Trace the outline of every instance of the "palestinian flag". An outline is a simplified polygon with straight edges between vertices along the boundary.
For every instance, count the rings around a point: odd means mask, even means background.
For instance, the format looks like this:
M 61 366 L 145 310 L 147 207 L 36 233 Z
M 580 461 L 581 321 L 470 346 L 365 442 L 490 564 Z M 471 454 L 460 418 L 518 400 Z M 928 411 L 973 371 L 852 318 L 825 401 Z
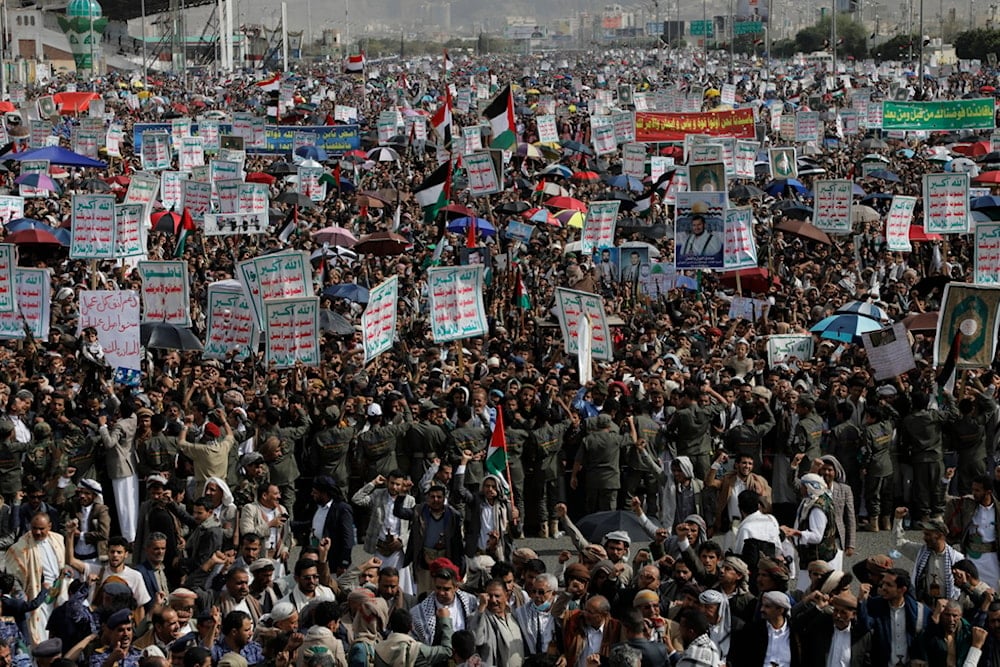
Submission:
M 191 233 L 196 229 L 195 224 L 188 208 L 186 206 L 182 212 L 177 241 L 175 246 L 174 255 L 175 258 L 180 258 L 184 255 L 186 248 L 186 242 Z
M 365 56 L 363 52 L 355 55 L 350 55 L 345 65 L 345 71 L 349 73 L 363 73 L 365 65 Z
M 518 264 L 516 273 L 517 279 L 517 283 L 515 287 L 514 298 L 514 306 L 526 310 L 531 309 L 531 302 L 529 294 L 523 279 L 523 274 L 519 265 Z
M 293 206 L 291 210 L 286 216 L 284 223 L 277 237 L 282 244 L 287 244 L 292 236 L 297 232 L 298 224 L 298 206 Z
M 451 173 L 451 161 L 449 160 L 441 165 L 433 172 L 424 181 L 413 193 L 424 212 L 424 218 L 427 223 L 433 222 L 441 208 L 446 205 L 450 197 Z
M 510 492 L 510 485 L 508 479 L 509 471 L 508 456 L 502 407 L 498 407 L 496 415 L 496 422 L 487 451 L 487 457 L 485 463 L 486 472 L 496 476 L 500 479 L 505 491 Z
M 259 91 L 266 92 L 279 92 L 281 81 L 281 73 L 279 72 L 274 74 L 271 78 L 261 81 L 256 82 L 255 85 Z
M 656 194 L 656 190 L 650 190 L 641 197 L 636 200 L 636 207 L 633 211 L 642 217 L 649 215 L 652 210 L 652 206 L 654 202 L 654 198 Z
M 936 381 L 939 387 L 949 392 L 953 392 L 955 388 L 957 363 L 958 361 L 961 347 L 962 337 L 961 331 L 956 331 L 952 343 L 949 353 L 936 378 Z
M 512 93 L 509 83 L 484 110 L 483 114 L 490 124 L 492 137 L 490 147 L 507 150 L 512 150 L 516 144 L 516 127 Z
M 451 96 L 450 91 L 446 85 L 445 90 L 445 99 L 442 105 L 434 114 L 431 119 L 432 126 L 443 148 L 450 151 L 452 143 L 452 119 Z

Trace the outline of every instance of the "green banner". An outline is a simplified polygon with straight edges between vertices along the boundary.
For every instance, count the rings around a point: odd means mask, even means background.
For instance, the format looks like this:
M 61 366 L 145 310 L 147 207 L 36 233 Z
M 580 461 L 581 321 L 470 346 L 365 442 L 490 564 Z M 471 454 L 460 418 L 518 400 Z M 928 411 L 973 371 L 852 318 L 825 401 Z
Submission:
M 759 21 L 746 21 L 742 22 L 736 22 L 733 24 L 734 28 L 734 35 L 755 34 L 763 32 L 763 24 Z
M 703 36 L 714 37 L 714 22 L 710 20 L 706 20 L 702 21 L 690 21 L 690 36 Z
M 933 102 L 909 102 L 883 101 L 882 130 L 923 130 L 928 131 L 974 129 L 991 129 L 995 127 L 994 98 Z

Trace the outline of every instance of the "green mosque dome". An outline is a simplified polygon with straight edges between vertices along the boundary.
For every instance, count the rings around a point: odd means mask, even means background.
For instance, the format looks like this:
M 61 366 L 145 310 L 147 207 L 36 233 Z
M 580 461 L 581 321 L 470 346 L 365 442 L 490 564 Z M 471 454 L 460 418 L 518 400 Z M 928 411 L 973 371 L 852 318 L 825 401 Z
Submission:
M 69 17 L 98 18 L 102 16 L 103 11 L 101 6 L 97 0 L 71 0 L 66 9 L 66 15 Z

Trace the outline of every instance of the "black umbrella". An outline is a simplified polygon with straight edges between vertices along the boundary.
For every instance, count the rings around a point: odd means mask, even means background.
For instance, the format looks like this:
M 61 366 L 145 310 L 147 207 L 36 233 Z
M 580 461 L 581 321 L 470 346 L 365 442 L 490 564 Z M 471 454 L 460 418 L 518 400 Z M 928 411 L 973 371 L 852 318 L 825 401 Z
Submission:
M 342 336 L 353 336 L 355 332 L 353 325 L 342 315 L 328 309 L 322 309 L 319 313 L 319 326 L 320 330 Z
M 564 148 L 566 152 L 571 152 L 580 153 L 586 155 L 593 156 L 594 152 L 592 148 L 580 142 L 572 140 L 561 140 L 560 145 Z
M 297 168 L 293 165 L 283 161 L 276 161 L 270 165 L 266 171 L 266 173 L 277 176 L 289 175 L 297 173 Z
M 630 511 L 604 511 L 585 516 L 577 522 L 577 526 L 581 533 L 591 542 L 599 544 L 604 544 L 606 534 L 616 531 L 625 531 L 629 536 L 632 543 L 644 542 L 650 539 L 649 534 L 636 514 Z
M 637 205 L 632 194 L 622 191 L 614 190 L 598 196 L 595 200 L 612 201 L 620 201 L 620 210 L 625 211 L 632 211 Z
M 287 191 L 280 194 L 275 201 L 299 207 L 300 208 L 311 208 L 315 206 L 315 203 L 308 197 L 297 192 L 291 191 Z
M 146 323 L 140 325 L 140 341 L 146 348 L 188 351 L 203 351 L 203 346 L 201 342 L 189 328 L 181 327 L 161 321 L 160 323 Z
M 532 207 L 527 202 L 521 201 L 516 201 L 512 202 L 508 202 L 501 204 L 494 208 L 494 212 L 499 214 L 516 215 L 524 212 L 530 209 Z
M 913 288 L 920 296 L 924 297 L 937 290 L 943 293 L 944 286 L 952 280 L 948 276 L 940 275 L 936 275 L 923 278 L 916 283 Z
M 751 184 L 739 184 L 730 189 L 729 196 L 734 199 L 749 199 L 764 197 L 766 194 L 763 190 Z

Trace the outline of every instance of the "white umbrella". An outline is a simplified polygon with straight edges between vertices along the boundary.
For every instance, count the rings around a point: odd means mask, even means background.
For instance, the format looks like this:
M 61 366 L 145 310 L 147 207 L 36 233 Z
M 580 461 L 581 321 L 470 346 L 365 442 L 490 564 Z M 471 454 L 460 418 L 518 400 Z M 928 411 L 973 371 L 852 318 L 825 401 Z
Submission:
M 619 247 L 623 249 L 638 248 L 646 248 L 648 251 L 648 257 L 652 259 L 660 257 L 660 252 L 656 247 L 649 243 L 640 241 L 630 241 L 623 244 Z
M 391 148 L 381 146 L 370 150 L 367 154 L 369 159 L 379 162 L 394 162 L 399 161 L 399 156 L 397 152 Z

